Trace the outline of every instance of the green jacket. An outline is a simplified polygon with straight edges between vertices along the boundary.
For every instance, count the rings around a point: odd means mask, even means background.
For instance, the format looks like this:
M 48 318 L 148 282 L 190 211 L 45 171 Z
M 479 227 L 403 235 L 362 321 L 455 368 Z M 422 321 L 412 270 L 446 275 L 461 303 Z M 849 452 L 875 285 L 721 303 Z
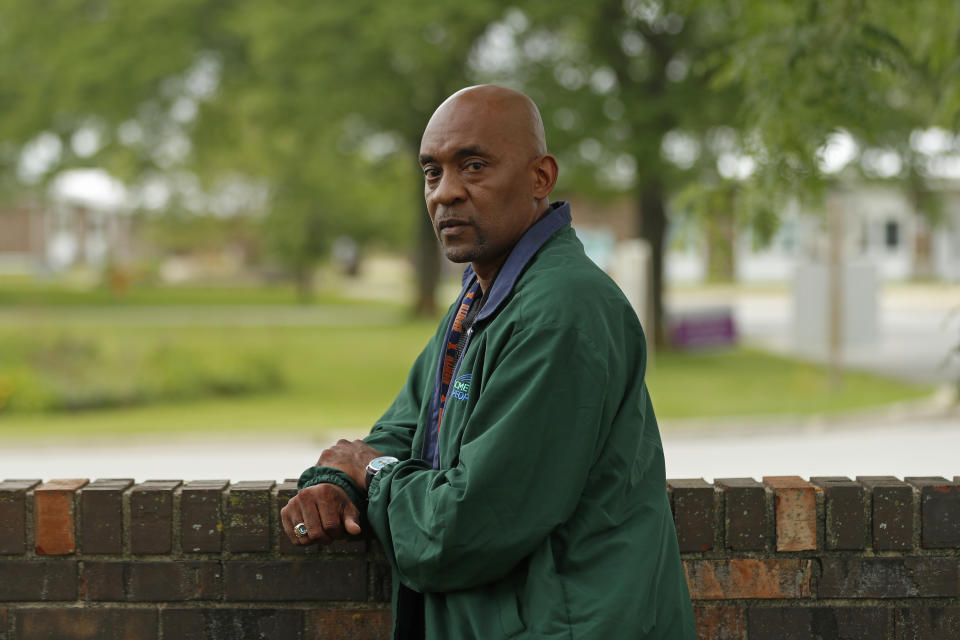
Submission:
M 522 238 L 498 275 L 457 370 L 460 393 L 446 401 L 439 438 L 439 470 L 420 459 L 426 430 L 437 423 L 429 416 L 445 333 L 458 304 L 453 305 L 415 364 L 402 391 L 365 440 L 375 448 L 402 461 L 384 469 L 371 483 L 366 513 L 393 569 L 395 639 L 420 612 L 421 592 L 427 638 L 537 638 L 594 639 L 611 637 L 684 640 L 695 638 L 692 610 L 666 491 L 663 453 L 655 417 L 645 382 L 646 351 L 640 322 L 617 286 L 587 258 L 569 223 L 569 204 L 559 203 Z M 305 472 L 304 485 L 332 479 L 328 469 L 314 468 Z M 474 277 L 469 267 L 464 277 L 466 291 Z

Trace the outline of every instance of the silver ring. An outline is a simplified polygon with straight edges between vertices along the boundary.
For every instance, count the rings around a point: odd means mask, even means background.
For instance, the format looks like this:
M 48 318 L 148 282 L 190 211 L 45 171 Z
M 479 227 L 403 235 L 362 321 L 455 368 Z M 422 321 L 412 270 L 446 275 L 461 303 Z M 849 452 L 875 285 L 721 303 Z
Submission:
M 300 537 L 306 536 L 308 532 L 306 524 L 301 522 L 294 526 L 294 531 L 297 536 Z

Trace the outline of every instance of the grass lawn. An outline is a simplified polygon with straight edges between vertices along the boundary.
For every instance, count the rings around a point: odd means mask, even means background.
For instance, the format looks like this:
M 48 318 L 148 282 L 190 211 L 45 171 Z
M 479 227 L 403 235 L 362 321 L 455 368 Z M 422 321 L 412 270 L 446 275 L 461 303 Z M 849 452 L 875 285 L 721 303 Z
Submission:
M 242 310 L 224 316 L 223 308 L 182 308 L 183 315 L 197 321 L 156 326 L 138 309 L 110 308 L 82 323 L 72 322 L 69 308 L 36 307 L 31 322 L 0 322 L 0 400 L 6 384 L 7 403 L 0 402 L 0 438 L 77 435 L 120 436 L 133 433 L 305 431 L 330 434 L 361 433 L 385 410 L 404 381 L 411 363 L 435 329 L 435 321 L 403 322 L 393 307 L 372 307 L 361 315 L 383 320 L 368 326 L 328 321 L 327 317 L 280 326 L 244 323 Z M 922 397 L 931 390 L 854 372 L 846 376 L 842 393 L 829 394 L 823 368 L 744 349 L 706 354 L 658 353 L 647 378 L 659 417 L 674 418 L 771 414 L 815 414 L 874 406 Z M 118 408 L 71 411 L 34 410 L 11 401 L 24 380 L 36 386 L 39 399 L 60 393 L 88 408 L 118 392 Z M 266 363 L 276 375 L 265 382 L 255 379 L 258 363 Z M 122 395 L 142 385 L 155 396 Z M 209 392 L 189 394 L 193 385 L 209 385 Z M 357 313 L 357 307 L 347 307 L 347 317 Z M 218 322 L 204 322 L 208 314 Z

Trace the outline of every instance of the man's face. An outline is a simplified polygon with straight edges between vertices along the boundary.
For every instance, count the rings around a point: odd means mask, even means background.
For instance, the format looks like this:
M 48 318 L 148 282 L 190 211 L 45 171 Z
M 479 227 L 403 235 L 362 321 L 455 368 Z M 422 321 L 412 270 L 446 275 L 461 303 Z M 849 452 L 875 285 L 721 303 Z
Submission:
M 425 181 L 425 199 L 430 216 L 447 258 L 454 262 L 472 262 L 480 278 L 491 277 L 502 264 L 514 245 L 539 216 L 534 195 L 534 158 L 525 138 L 508 124 L 497 121 L 496 113 L 486 106 L 464 100 L 435 115 L 425 131 L 420 147 L 420 159 Z

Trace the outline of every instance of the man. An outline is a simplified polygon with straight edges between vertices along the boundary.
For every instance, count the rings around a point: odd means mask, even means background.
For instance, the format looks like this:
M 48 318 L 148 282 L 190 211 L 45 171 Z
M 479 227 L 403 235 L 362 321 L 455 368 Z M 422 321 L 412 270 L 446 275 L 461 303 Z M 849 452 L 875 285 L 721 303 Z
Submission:
M 463 276 L 463 291 L 416 362 L 401 393 L 363 442 L 340 440 L 301 476 L 301 491 L 281 512 L 286 534 L 303 545 L 359 533 L 362 508 L 393 569 L 394 638 L 631 638 L 685 640 L 695 637 L 690 603 L 666 492 L 662 447 L 645 381 L 645 341 L 637 318 L 617 286 L 587 258 L 570 225 L 569 204 L 547 200 L 558 178 L 557 162 L 546 150 L 542 121 L 535 105 L 523 94 L 494 85 L 462 89 L 442 103 L 428 123 L 419 149 L 428 211 L 447 258 L 470 263 Z

